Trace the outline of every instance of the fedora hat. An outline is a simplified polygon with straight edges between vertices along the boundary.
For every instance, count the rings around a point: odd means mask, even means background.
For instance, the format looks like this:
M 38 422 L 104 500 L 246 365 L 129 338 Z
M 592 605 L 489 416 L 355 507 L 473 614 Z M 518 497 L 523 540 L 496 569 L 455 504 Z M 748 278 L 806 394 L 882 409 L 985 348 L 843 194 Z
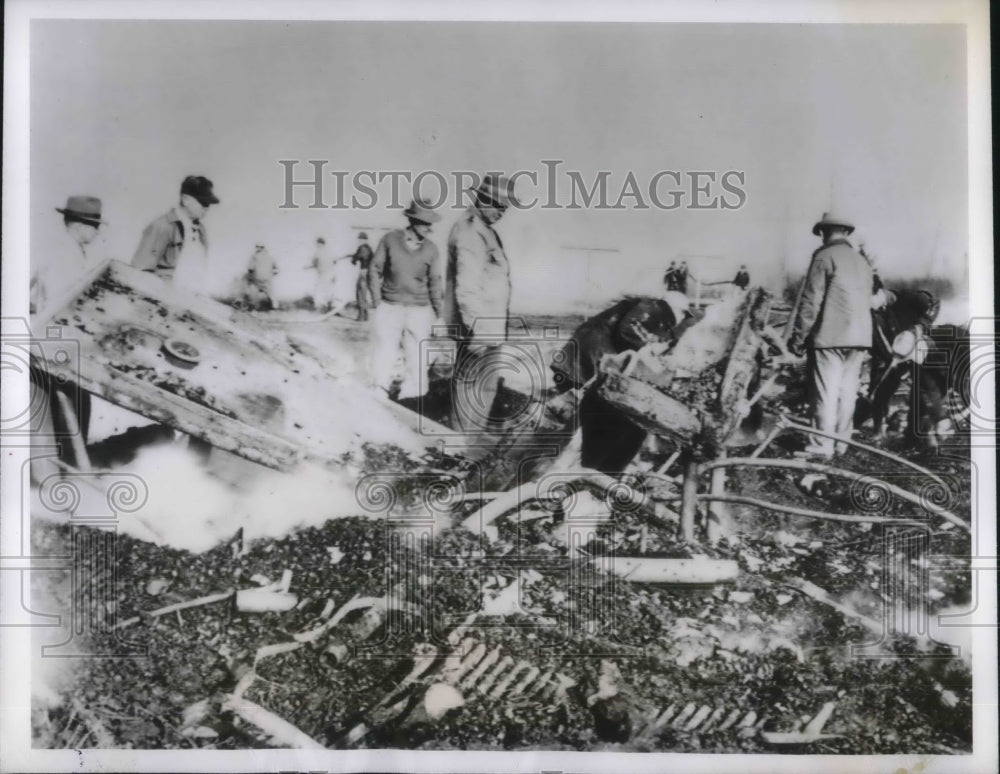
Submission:
M 190 195 L 205 207 L 214 204 L 218 204 L 220 201 L 213 192 L 213 182 L 204 176 L 187 176 L 182 183 L 180 193 L 183 195 Z
M 440 221 L 441 216 L 423 201 L 419 199 L 415 198 L 411 203 L 409 207 L 402 212 L 408 218 L 427 224 L 432 224 Z
M 368 240 L 368 236 L 365 231 L 364 233 L 363 231 L 359 233 L 358 238 L 360 240 Z
M 472 190 L 477 197 L 490 203 L 498 204 L 502 206 L 519 205 L 520 201 L 514 196 L 513 183 L 508 177 L 501 175 L 487 174 L 477 188 Z
M 55 208 L 57 212 L 91 225 L 98 226 L 105 222 L 101 219 L 102 209 L 102 201 L 97 197 L 82 195 L 68 196 L 67 202 L 64 208 Z
M 848 221 L 825 211 L 822 217 L 813 227 L 812 232 L 814 235 L 819 236 L 822 229 L 833 227 L 842 228 L 846 230 L 848 234 L 852 233 L 855 229 L 854 225 Z

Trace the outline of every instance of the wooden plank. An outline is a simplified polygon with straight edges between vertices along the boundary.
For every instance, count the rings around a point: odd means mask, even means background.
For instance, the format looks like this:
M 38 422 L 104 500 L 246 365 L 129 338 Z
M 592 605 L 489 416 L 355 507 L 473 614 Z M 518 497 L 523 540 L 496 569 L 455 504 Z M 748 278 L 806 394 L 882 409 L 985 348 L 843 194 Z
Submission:
M 724 444 L 744 420 L 740 405 L 746 401 L 760 373 L 760 362 L 759 353 L 763 342 L 760 335 L 767 323 L 771 297 L 763 288 L 755 288 L 748 293 L 738 327 L 730 349 L 726 368 L 714 410 L 719 439 Z
M 683 445 L 689 445 L 702 429 L 702 421 L 685 404 L 644 381 L 619 374 L 609 372 L 596 386 L 600 396 L 627 416 L 640 427 L 659 436 L 669 438 Z

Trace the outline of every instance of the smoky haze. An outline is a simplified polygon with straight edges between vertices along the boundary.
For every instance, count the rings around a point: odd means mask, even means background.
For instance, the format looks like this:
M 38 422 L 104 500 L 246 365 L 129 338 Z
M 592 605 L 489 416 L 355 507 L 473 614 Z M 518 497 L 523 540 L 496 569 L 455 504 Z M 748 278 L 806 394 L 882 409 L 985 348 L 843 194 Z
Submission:
M 959 26 L 881 25 L 763 25 L 101 21 L 35 20 L 31 29 L 31 257 L 34 262 L 58 261 L 67 248 L 55 209 L 72 193 L 100 195 L 109 225 L 102 238 L 101 255 L 130 260 L 144 225 L 175 203 L 181 178 L 190 173 L 212 177 L 222 202 L 208 217 L 214 275 L 205 284 L 219 289 L 243 270 L 255 244 L 265 243 L 282 268 L 280 292 L 291 297 L 307 288 L 306 264 L 316 237 L 323 234 L 336 252 L 352 250 L 356 227 L 395 227 L 403 220 L 381 203 L 371 211 L 280 209 L 285 189 L 280 159 L 302 159 L 328 160 L 329 168 L 346 170 L 543 171 L 542 159 L 558 159 L 590 182 L 600 170 L 611 170 L 612 199 L 630 170 L 643 182 L 662 170 L 744 171 L 746 203 L 737 210 L 512 210 L 498 226 L 511 260 L 515 310 L 559 312 L 597 306 L 624 292 L 658 291 L 664 267 L 671 259 L 686 258 L 697 276 L 708 281 L 730 279 L 739 263 L 747 263 L 755 280 L 777 287 L 803 271 L 817 242 L 810 227 L 830 206 L 852 219 L 885 275 L 964 275 L 968 241 L 965 31 Z M 457 212 L 449 212 L 432 236 L 442 249 Z M 564 249 L 581 246 L 614 249 L 616 253 Z

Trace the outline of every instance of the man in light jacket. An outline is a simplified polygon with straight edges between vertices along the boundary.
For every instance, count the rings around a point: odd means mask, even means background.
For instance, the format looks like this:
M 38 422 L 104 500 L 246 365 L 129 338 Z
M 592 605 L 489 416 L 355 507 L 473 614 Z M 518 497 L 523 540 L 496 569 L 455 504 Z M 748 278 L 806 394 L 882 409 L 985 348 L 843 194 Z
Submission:
M 453 330 L 457 340 L 456 361 L 453 378 L 451 418 L 453 429 L 469 432 L 483 431 L 496 426 L 491 421 L 495 399 L 500 387 L 503 362 L 502 345 L 506 341 L 511 288 L 509 263 L 499 236 L 493 228 L 511 204 L 519 204 L 513 195 L 512 182 L 504 176 L 487 175 L 474 193 L 474 202 L 455 224 L 449 234 L 443 321 Z
M 204 285 L 207 262 L 208 239 L 203 219 L 210 206 L 220 201 L 214 194 L 212 181 L 202 176 L 187 176 L 181 184 L 179 204 L 146 226 L 132 261 L 133 266 L 156 274 L 165 280 L 172 281 L 191 290 L 200 290 Z
M 870 262 L 851 245 L 847 238 L 854 230 L 852 223 L 825 212 L 823 218 L 814 225 L 813 233 L 823 239 L 823 245 L 813 254 L 788 348 L 797 355 L 808 349 L 811 377 L 811 395 L 814 425 L 825 432 L 850 437 L 862 366 L 872 341 L 871 305 L 873 272 Z M 817 434 L 805 451 L 808 455 L 829 458 L 846 450 L 846 444 Z

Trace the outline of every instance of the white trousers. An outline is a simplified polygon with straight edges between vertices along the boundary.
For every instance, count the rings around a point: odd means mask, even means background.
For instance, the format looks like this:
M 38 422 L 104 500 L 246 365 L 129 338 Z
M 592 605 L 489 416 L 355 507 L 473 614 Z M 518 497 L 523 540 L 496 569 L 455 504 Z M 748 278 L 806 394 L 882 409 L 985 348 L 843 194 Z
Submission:
M 867 351 L 859 348 L 824 348 L 812 351 L 814 359 L 812 375 L 814 424 L 817 428 L 824 431 L 848 437 L 852 434 L 855 405 L 860 384 L 861 369 Z M 812 444 L 823 449 L 829 457 L 835 452 L 842 453 L 846 450 L 846 445 L 821 436 L 813 436 Z
M 421 343 L 430 339 L 435 316 L 432 307 L 389 303 L 383 300 L 371 313 L 373 342 L 372 381 L 375 386 L 388 391 L 396 373 L 396 364 L 401 348 L 403 357 L 403 370 L 399 398 L 412 398 L 425 394 L 428 386 L 427 365 L 421 358 Z

